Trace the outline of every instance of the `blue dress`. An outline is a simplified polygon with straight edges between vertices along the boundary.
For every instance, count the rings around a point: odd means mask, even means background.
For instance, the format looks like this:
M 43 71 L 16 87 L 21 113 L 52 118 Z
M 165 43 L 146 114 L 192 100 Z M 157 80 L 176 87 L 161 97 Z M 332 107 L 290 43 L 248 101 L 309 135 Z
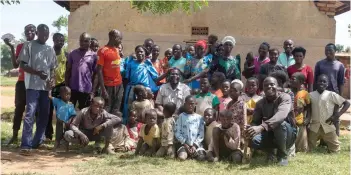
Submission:
M 192 57 L 188 58 L 187 61 L 186 65 L 184 69 L 184 73 L 187 77 L 188 78 L 192 77 L 200 73 L 206 69 L 209 69 L 211 64 L 212 58 L 213 57 L 205 56 L 203 58 L 199 59 Z M 200 88 L 200 83 L 199 79 L 193 81 L 188 84 L 190 88 L 194 89 L 197 88 L 197 89 Z

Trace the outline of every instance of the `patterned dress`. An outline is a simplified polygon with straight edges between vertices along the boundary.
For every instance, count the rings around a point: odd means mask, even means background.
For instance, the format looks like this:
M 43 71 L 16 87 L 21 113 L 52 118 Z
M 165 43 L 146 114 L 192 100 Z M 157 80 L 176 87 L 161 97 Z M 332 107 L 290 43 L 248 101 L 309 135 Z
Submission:
M 204 58 L 198 59 L 194 57 L 187 59 L 186 65 L 184 69 L 184 73 L 187 77 L 188 78 L 192 77 L 196 75 L 209 68 L 212 60 L 211 59 L 210 57 L 205 56 Z M 200 88 L 200 80 L 198 79 L 193 81 L 188 84 L 190 88 L 194 89 L 196 88 Z
M 228 104 L 227 109 L 232 111 L 234 115 L 233 116 L 233 121 L 238 124 L 241 129 L 242 132 L 242 134 L 244 129 L 247 124 L 247 107 L 245 101 L 240 96 L 236 102 L 233 101 L 233 100 Z
M 240 60 L 240 55 L 235 56 L 237 57 L 230 56 L 230 57 L 225 59 L 222 57 L 220 57 L 212 62 L 211 68 L 210 71 L 211 74 L 216 71 L 218 71 L 224 73 L 227 79 L 233 80 L 236 79 L 241 79 L 241 75 Z

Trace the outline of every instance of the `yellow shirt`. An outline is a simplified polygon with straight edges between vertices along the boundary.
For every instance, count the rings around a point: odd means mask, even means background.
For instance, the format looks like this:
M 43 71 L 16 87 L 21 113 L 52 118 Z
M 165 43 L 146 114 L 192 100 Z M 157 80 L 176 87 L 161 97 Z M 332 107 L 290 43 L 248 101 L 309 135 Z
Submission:
M 303 124 L 304 114 L 304 109 L 306 106 L 307 105 L 311 103 L 310 97 L 308 92 L 305 90 L 299 90 L 295 96 L 295 102 L 294 106 L 296 123 L 297 125 L 301 125 Z
M 254 95 L 251 99 L 246 102 L 247 106 L 247 108 L 255 109 L 256 105 L 257 102 L 262 99 L 262 97 L 257 95 Z M 253 116 L 254 115 L 247 115 L 247 120 L 248 124 L 251 124 Z
M 156 138 L 160 138 L 160 130 L 157 124 L 156 124 L 150 128 L 150 130 L 146 136 L 145 132 L 146 124 L 142 125 L 142 126 L 140 130 L 139 137 L 143 138 L 144 142 L 149 146 L 152 146 L 153 139 Z
M 63 83 L 65 79 L 66 63 L 67 59 L 65 55 L 65 53 L 63 49 L 61 49 L 61 51 L 60 55 L 57 56 L 57 59 L 58 65 L 55 71 L 56 85 Z

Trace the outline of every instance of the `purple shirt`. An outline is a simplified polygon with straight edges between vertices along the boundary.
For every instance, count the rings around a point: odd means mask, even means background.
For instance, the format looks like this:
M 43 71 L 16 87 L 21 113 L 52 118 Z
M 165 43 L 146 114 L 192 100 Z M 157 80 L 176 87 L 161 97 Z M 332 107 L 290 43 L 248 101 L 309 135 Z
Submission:
M 327 75 L 329 80 L 329 84 L 327 88 L 327 90 L 332 91 L 336 93 L 340 94 L 339 90 L 339 86 L 344 84 L 344 74 L 345 70 L 344 66 L 341 62 L 336 60 L 332 61 L 328 61 L 327 59 L 323 59 L 323 60 L 317 62 L 315 66 L 315 76 L 314 78 L 315 86 L 319 75 L 323 74 Z
M 90 51 L 82 51 L 78 49 L 75 49 L 69 54 L 68 59 L 68 63 L 66 64 L 70 64 L 72 69 L 71 70 L 70 86 L 69 87 L 73 90 L 86 93 L 91 93 L 92 89 L 92 82 L 93 74 L 96 68 L 97 60 L 97 56 L 95 52 L 88 50 Z

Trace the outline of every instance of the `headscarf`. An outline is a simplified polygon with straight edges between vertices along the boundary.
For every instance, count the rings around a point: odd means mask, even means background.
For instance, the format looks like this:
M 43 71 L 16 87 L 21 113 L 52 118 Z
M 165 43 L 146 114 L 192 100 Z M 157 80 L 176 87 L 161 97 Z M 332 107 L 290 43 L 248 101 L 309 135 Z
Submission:
M 196 46 L 194 47 L 201 46 L 204 48 L 205 51 L 207 48 L 207 44 L 205 40 L 201 40 L 197 41 L 198 42 L 194 45 Z
M 244 87 L 244 85 L 242 81 L 238 79 L 234 79 L 231 83 L 231 84 L 236 83 L 240 84 L 242 90 Z
M 221 43 L 224 44 L 227 42 L 229 42 L 233 44 L 234 47 L 236 43 L 236 42 L 234 37 L 230 36 L 225 36 L 222 41 Z

